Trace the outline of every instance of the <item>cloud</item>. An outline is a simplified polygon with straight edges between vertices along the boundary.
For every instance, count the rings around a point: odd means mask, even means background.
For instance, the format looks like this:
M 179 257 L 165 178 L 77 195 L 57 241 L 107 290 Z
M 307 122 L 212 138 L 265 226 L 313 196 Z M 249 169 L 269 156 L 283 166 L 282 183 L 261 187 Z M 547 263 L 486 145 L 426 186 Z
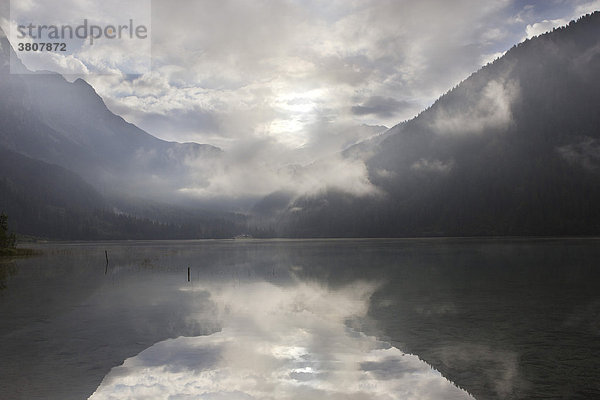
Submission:
M 411 165 L 411 170 L 418 171 L 432 172 L 444 174 L 449 172 L 452 168 L 454 163 L 451 161 L 445 162 L 436 159 L 432 160 L 422 158 L 417 161 Z
M 64 43 L 64 50 L 56 51 L 33 51 L 20 53 L 22 60 L 30 70 L 47 70 L 77 77 L 85 76 L 91 73 L 114 73 L 121 74 L 142 73 L 150 71 L 151 59 L 151 40 L 150 1 L 125 1 L 107 0 L 100 6 L 94 3 L 75 0 L 57 0 L 52 3 L 31 0 L 26 2 L 10 1 L 10 21 L 2 22 L 12 27 L 9 31 L 13 46 L 22 41 Z M 32 26 L 31 37 L 21 38 L 16 25 Z M 145 33 L 140 33 L 141 38 L 127 34 L 132 29 L 128 25 L 130 21 L 134 29 L 141 27 L 145 29 Z M 107 38 L 106 32 L 108 27 L 112 27 L 113 37 Z M 69 26 L 73 30 L 63 30 L 64 26 Z M 52 28 L 58 37 L 51 36 Z M 118 27 L 126 26 L 125 30 Z
M 210 290 L 212 300 L 218 305 L 223 331 L 207 336 L 177 338 L 158 343 L 115 368 L 108 374 L 91 398 L 95 400 L 125 398 L 266 399 L 297 399 L 316 398 L 339 399 L 472 399 L 466 392 L 456 387 L 416 356 L 404 353 L 384 342 L 355 331 L 348 327 L 347 320 L 364 317 L 368 310 L 368 299 L 378 285 L 361 281 L 333 290 L 314 283 L 295 282 L 291 287 L 277 287 L 267 282 L 243 284 L 235 288 L 230 285 L 201 289 Z
M 329 188 L 333 188 L 359 196 L 377 193 L 377 189 L 369 182 L 367 169 L 363 161 L 355 159 L 345 159 L 338 153 L 306 165 L 285 163 L 295 156 L 293 151 L 278 151 L 279 144 L 268 138 L 261 141 L 250 141 L 234 146 L 220 158 L 207 161 L 203 158 L 192 158 L 187 161 L 192 170 L 197 171 L 194 181 L 198 183 L 180 188 L 180 193 L 201 199 L 209 199 L 222 197 L 237 198 L 258 198 L 277 191 L 284 191 L 298 196 L 316 194 Z
M 569 21 L 565 19 L 556 19 L 552 20 L 546 20 L 532 24 L 527 25 L 526 30 L 526 37 L 530 39 L 531 38 L 542 34 L 550 31 L 554 28 L 566 25 Z
M 598 171 L 600 168 L 600 141 L 587 137 L 577 143 L 574 143 L 562 146 L 556 148 L 557 153 L 564 159 L 570 163 L 581 167 L 590 171 Z
M 573 14 L 573 17 L 576 18 L 580 16 L 600 10 L 600 0 L 592 0 L 590 1 L 584 1 L 577 5 Z
M 468 93 L 470 100 L 465 104 L 461 104 L 451 108 L 437 107 L 434 113 L 434 119 L 430 126 L 439 134 L 461 135 L 480 134 L 490 129 L 496 130 L 508 127 L 512 120 L 511 106 L 519 95 L 519 86 L 516 81 L 499 79 L 488 81 L 480 93 Z
M 506 48 L 497 49 L 498 41 L 503 40 L 503 26 L 485 26 L 487 21 L 497 24 L 495 14 L 503 11 L 509 3 L 502 1 L 489 2 L 483 7 L 479 2 L 463 0 L 450 6 L 445 2 L 366 2 L 359 4 L 336 2 L 330 4 L 285 2 L 251 3 L 231 1 L 217 3 L 180 0 L 175 2 L 153 1 L 153 23 L 152 72 L 132 81 L 125 77 L 99 76 L 91 78 L 96 89 L 107 101 L 109 107 L 153 134 L 171 140 L 195 140 L 227 148 L 233 139 L 270 135 L 286 146 L 312 145 L 308 140 L 318 142 L 320 138 L 307 132 L 327 107 L 336 124 L 347 126 L 394 124 L 414 115 L 441 93 L 466 76 L 480 65 L 481 53 L 494 54 Z M 88 61 L 107 56 L 106 52 L 99 46 L 82 52 Z M 189 114 L 198 109 L 211 124 L 198 124 Z M 305 102 L 303 107 L 293 107 L 283 101 L 296 98 Z M 113 73 L 117 60 L 102 65 L 105 71 Z M 155 124 L 157 114 L 164 116 L 164 122 L 173 121 L 173 128 L 166 123 Z M 158 86 L 151 96 L 146 93 L 149 82 Z M 481 44 L 472 44 L 480 32 L 483 36 Z M 350 101 L 354 98 L 363 99 L 359 105 Z M 447 18 L 450 8 L 456 19 Z
M 213 144 L 227 151 L 229 165 L 190 160 L 198 180 L 178 188 L 190 195 L 217 197 L 225 193 L 238 197 L 277 190 L 314 191 L 322 187 L 352 185 L 352 191 L 364 193 L 367 187 L 362 166 L 332 155 L 328 169 L 314 171 L 322 175 L 313 179 L 297 171 L 290 175 L 290 165 L 310 165 L 378 132 L 369 127 L 391 126 L 412 117 L 481 66 L 499 56 L 522 38 L 526 29 L 532 34 L 548 27 L 546 21 L 566 20 L 576 13 L 592 9 L 599 1 L 555 2 L 526 6 L 511 0 L 459 0 L 453 2 L 430 0 L 416 2 L 367 0 L 362 2 L 228 1 L 158 0 L 152 2 L 152 70 L 133 77 L 125 70 L 140 67 L 130 61 L 146 53 L 127 42 L 117 53 L 102 44 L 77 48 L 79 64 L 60 55 L 45 67 L 64 73 L 93 73 L 86 76 L 110 109 L 154 135 L 167 140 Z M 441 112 L 439 129 L 452 133 L 467 133 L 500 126 L 511 119 L 509 102 L 519 89 L 500 80 L 487 86 L 477 103 L 464 113 Z M 109 21 L 111 15 L 98 5 L 74 0 L 61 0 L 65 19 L 87 16 Z M 33 19 L 43 20 L 56 6 L 44 1 L 16 2 Z M 340 171 L 338 180 L 331 171 Z M 0 22 L 6 26 L 8 14 Z
M 522 40 L 531 38 L 548 32 L 555 28 L 566 25 L 572 20 L 575 20 L 584 15 L 596 11 L 600 10 L 600 0 L 574 0 L 574 1 L 562 3 L 558 2 L 554 5 L 546 3 L 534 4 L 529 4 L 523 8 L 516 19 L 519 23 L 528 22 L 525 27 L 525 36 Z M 553 15 L 553 18 L 544 18 L 545 15 Z M 555 17 L 560 14 L 560 17 Z
M 503 56 L 506 52 L 495 52 L 497 53 L 487 54 L 483 54 L 481 57 L 481 64 L 484 65 L 491 63 L 497 59 Z
M 352 107 L 352 113 L 356 115 L 375 115 L 379 117 L 390 117 L 397 114 L 398 112 L 411 106 L 411 103 L 407 101 L 399 101 L 393 98 L 389 98 L 378 96 L 372 96 L 363 103 Z
M 514 395 L 514 389 L 523 384 L 522 380 L 519 376 L 519 354 L 513 351 L 499 348 L 494 348 L 484 344 L 471 343 L 469 344 L 458 344 L 441 346 L 434 351 L 438 354 L 442 363 L 450 368 L 464 368 L 470 365 L 472 370 L 482 363 L 491 367 L 481 369 L 488 379 L 492 384 L 490 389 L 496 394 L 498 398 L 508 398 Z
M 21 60 L 31 69 L 35 71 L 51 71 L 66 75 L 76 75 L 76 76 L 89 74 L 89 71 L 87 67 L 82 61 L 71 54 L 69 56 L 51 52 L 43 57 L 36 57 L 34 53 L 32 58 L 29 53 L 21 56 Z

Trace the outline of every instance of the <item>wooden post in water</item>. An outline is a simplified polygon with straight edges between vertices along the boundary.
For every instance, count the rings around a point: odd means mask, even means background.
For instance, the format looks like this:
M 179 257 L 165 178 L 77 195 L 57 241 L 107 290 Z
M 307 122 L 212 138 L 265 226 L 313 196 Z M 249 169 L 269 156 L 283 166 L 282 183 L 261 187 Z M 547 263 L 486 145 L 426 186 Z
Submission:
M 190 281 L 190 267 L 188 267 L 187 272 L 187 279 L 189 283 Z
M 105 250 L 106 265 L 105 268 L 105 276 L 107 273 L 109 262 L 107 252 L 107 250 Z

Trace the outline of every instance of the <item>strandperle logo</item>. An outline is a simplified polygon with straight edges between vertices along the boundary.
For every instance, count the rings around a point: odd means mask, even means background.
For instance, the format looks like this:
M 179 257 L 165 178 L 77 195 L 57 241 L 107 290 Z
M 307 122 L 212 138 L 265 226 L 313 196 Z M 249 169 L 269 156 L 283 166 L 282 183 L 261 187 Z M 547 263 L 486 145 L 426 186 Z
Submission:
M 50 40 L 89 39 L 90 45 L 93 45 L 94 41 L 102 38 L 111 39 L 146 39 L 148 36 L 148 29 L 146 25 L 140 24 L 135 24 L 133 19 L 129 19 L 128 23 L 124 24 L 114 24 L 99 25 L 89 24 L 88 20 L 84 19 L 82 24 L 76 26 L 70 25 L 43 25 L 30 23 L 17 26 L 18 35 L 17 39 Z
M 49 73 L 58 73 L 72 77 L 114 74 L 139 75 L 152 71 L 152 23 L 151 0 L 107 0 L 97 1 L 63 0 L 48 1 L 44 0 L 10 0 L 10 41 L 15 50 L 14 57 L 11 52 L 11 73 L 22 74 L 25 70 L 34 71 L 38 74 Z

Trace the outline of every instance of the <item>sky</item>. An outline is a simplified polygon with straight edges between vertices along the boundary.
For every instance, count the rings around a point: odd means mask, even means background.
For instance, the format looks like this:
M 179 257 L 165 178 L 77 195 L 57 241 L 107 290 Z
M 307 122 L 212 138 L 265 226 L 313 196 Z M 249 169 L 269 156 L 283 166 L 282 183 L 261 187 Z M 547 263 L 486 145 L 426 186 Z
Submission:
M 500 56 L 515 44 L 600 8 L 600 0 L 487 0 L 427 0 L 413 1 L 391 0 L 330 0 L 218 1 L 169 0 L 107 1 L 96 4 L 83 0 L 13 0 L 1 0 L 0 26 L 8 32 L 18 17 L 47 23 L 58 15 L 76 21 L 86 18 L 110 23 L 130 15 L 150 25 L 149 47 L 140 47 L 124 40 L 118 49 L 101 42 L 80 44 L 67 54 L 53 54 L 42 63 L 23 53 L 23 61 L 32 69 L 46 69 L 63 73 L 69 81 L 81 76 L 93 85 L 111 110 L 155 136 L 172 141 L 207 143 L 224 149 L 231 158 L 249 160 L 253 168 L 274 171 L 291 164 L 307 165 L 316 160 L 330 157 L 348 146 L 413 117 L 482 66 Z M 352 175 L 364 178 L 364 167 L 349 166 Z M 243 172 L 236 180 L 245 181 Z

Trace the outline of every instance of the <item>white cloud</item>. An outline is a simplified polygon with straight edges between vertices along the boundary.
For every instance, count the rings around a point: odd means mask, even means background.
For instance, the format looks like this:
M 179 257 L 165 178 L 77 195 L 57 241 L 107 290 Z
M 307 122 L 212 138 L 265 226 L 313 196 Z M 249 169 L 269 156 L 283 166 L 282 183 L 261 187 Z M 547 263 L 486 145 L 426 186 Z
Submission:
M 481 64 L 484 65 L 491 63 L 497 59 L 503 56 L 506 52 L 505 51 L 503 52 L 498 52 L 490 54 L 483 54 L 481 57 Z
M 583 0 L 575 0 L 566 4 L 572 7 L 564 10 L 565 16 L 561 18 L 545 18 L 541 19 L 535 15 L 535 5 L 527 5 L 519 14 L 518 22 L 525 22 L 525 19 L 532 20 L 525 26 L 526 37 L 522 39 L 528 38 L 528 39 L 548 32 L 555 28 L 566 25 L 572 20 L 575 20 L 584 15 L 596 11 L 600 11 L 600 0 L 593 0 L 589 1 Z M 561 7 L 560 2 L 556 6 Z
M 565 19 L 556 19 L 552 20 L 544 20 L 540 22 L 537 22 L 533 24 L 528 24 L 526 27 L 526 37 L 530 39 L 531 38 L 542 34 L 550 31 L 554 28 L 566 25 L 569 21 Z
M 380 125 L 392 126 L 415 115 L 443 93 L 483 65 L 501 55 L 526 34 L 533 35 L 598 6 L 598 0 L 522 7 L 513 0 L 403 1 L 372 0 L 357 2 L 238 1 L 157 0 L 152 2 L 152 70 L 133 79 L 125 73 L 124 66 L 135 69 L 141 66 L 130 62 L 145 52 L 124 44 L 120 52 L 113 52 L 102 44 L 78 48 L 82 66 L 65 57 L 51 60 L 53 68 L 65 73 L 104 72 L 108 75 L 87 75 L 87 79 L 114 112 L 162 139 L 214 144 L 232 154 L 230 166 L 219 165 L 197 172 L 199 183 L 181 188 L 191 194 L 216 197 L 224 193 L 239 196 L 250 193 L 264 193 L 276 188 L 314 191 L 327 186 L 351 185 L 354 191 L 366 193 L 369 186 L 364 175 L 364 166 L 346 163 L 334 155 L 330 162 L 341 162 L 319 171 L 317 186 L 307 177 L 289 176 L 289 164 L 308 165 L 374 133 L 361 127 Z M 440 129 L 451 133 L 472 132 L 481 127 L 497 127 L 511 120 L 509 104 L 516 91 L 503 81 L 490 84 L 467 113 L 440 115 Z M 73 0 L 60 0 L 65 18 L 81 18 L 82 13 L 104 21 L 112 17 L 102 5 Z M 36 20 L 46 18 L 57 4 L 32 0 L 18 4 L 29 7 L 28 15 Z M 247 158 L 249 148 L 257 153 Z M 199 169 L 207 166 L 198 162 Z
M 73 56 L 72 54 L 66 55 L 51 52 L 41 57 L 34 53 L 26 54 L 21 56 L 21 60 L 26 64 L 29 69 L 36 71 L 51 71 L 66 75 L 74 75 L 81 76 L 89 74 L 89 71 L 87 67 L 80 59 Z
M 591 171 L 597 171 L 600 167 L 600 141 L 589 137 L 585 137 L 579 142 L 557 147 L 556 150 L 560 156 L 570 163 L 580 166 Z
M 594 0 L 590 1 L 587 1 L 582 4 L 578 5 L 575 9 L 574 16 L 574 18 L 580 17 L 579 16 L 594 12 L 595 11 L 599 11 L 600 9 L 600 0 Z
M 466 135 L 485 132 L 490 129 L 499 129 L 507 127 L 512 121 L 511 105 L 519 95 L 519 84 L 512 80 L 492 80 L 485 85 L 480 93 L 469 93 L 470 102 L 448 109 L 439 106 L 435 109 L 434 120 L 431 127 L 439 134 Z
M 156 135 L 172 140 L 182 138 L 228 147 L 232 139 L 271 136 L 280 141 L 282 147 L 309 146 L 320 141 L 319 137 L 308 132 L 313 124 L 321 118 L 325 108 L 334 125 L 392 125 L 414 115 L 443 92 L 482 64 L 481 53 L 471 51 L 478 46 L 489 54 L 497 54 L 497 42 L 507 35 L 502 27 L 486 27 L 480 21 L 489 19 L 509 5 L 506 1 L 487 2 L 483 7 L 479 2 L 464 0 L 451 5 L 446 2 L 334 2 L 327 6 L 317 3 L 242 3 L 234 1 L 222 3 L 179 1 L 176 6 L 171 2 L 155 2 L 153 13 L 161 17 L 154 20 L 153 75 L 159 74 L 168 85 L 148 103 L 144 98 L 137 100 L 137 86 L 144 84 L 144 79 L 119 83 L 97 79 L 95 83 L 100 94 L 106 97 L 111 108 Z M 183 111 L 198 105 L 211 116 L 209 124 L 200 124 L 190 116 L 176 122 L 177 129 L 170 129 L 163 124 L 156 126 L 153 115 L 158 109 L 167 118 L 180 119 Z M 351 113 L 352 109 L 373 98 L 389 98 L 401 104 L 411 104 L 396 112 L 378 113 Z M 302 107 L 285 103 L 294 98 L 309 100 Z M 484 36 L 478 44 L 472 43 L 480 34 Z M 449 12 L 460 17 L 456 19 L 446 18 Z M 181 129 L 186 120 L 189 127 Z
M 14 47 L 20 42 L 64 43 L 66 47 L 62 50 L 21 52 L 20 56 L 27 67 L 32 70 L 45 69 L 67 75 L 85 76 L 90 73 L 142 73 L 150 70 L 151 60 L 151 9 L 149 0 L 106 0 L 100 4 L 87 1 L 69 0 L 58 0 L 51 2 L 10 0 L 10 39 Z M 133 29 L 144 28 L 145 32 L 139 31 L 143 39 L 139 39 L 134 34 L 131 38 L 128 33 Z M 21 25 L 28 36 L 21 38 L 21 33 L 16 27 Z M 67 65 L 59 58 L 64 58 L 70 60 Z M 104 35 L 115 36 L 111 40 Z M 80 35 L 88 36 L 83 39 Z
M 221 158 L 212 160 L 208 162 L 204 159 L 191 159 L 187 161 L 197 173 L 194 184 L 181 188 L 180 193 L 194 197 L 205 199 L 222 197 L 237 198 L 257 198 L 282 190 L 298 196 L 304 194 L 311 195 L 333 188 L 359 196 L 378 193 L 378 190 L 369 182 L 367 169 L 363 161 L 345 159 L 339 154 L 333 155 L 320 161 L 303 166 L 287 162 L 294 156 L 293 151 L 278 151 L 279 144 L 271 139 L 260 141 L 252 141 L 234 146 Z

